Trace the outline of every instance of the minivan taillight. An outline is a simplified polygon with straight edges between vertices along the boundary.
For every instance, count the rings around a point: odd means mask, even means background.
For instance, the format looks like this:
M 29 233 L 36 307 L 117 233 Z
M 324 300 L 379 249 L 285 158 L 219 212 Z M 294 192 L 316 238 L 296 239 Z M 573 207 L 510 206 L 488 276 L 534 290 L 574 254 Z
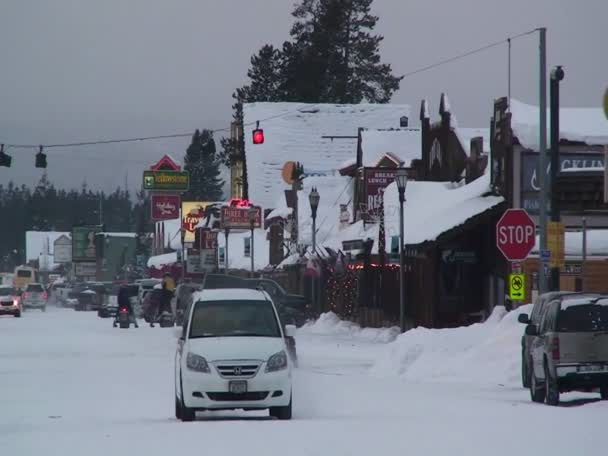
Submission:
M 553 337 L 551 343 L 551 347 L 552 359 L 555 360 L 559 360 L 560 358 L 560 349 L 559 338 L 557 337 Z

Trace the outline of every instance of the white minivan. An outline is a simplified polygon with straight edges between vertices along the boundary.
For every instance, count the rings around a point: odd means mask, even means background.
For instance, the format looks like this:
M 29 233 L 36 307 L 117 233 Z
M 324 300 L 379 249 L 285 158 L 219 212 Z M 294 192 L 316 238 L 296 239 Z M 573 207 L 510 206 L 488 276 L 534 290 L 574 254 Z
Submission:
M 193 421 L 196 411 L 241 409 L 248 410 L 270 409 L 270 416 L 283 420 L 292 419 L 292 366 L 287 351 L 285 337 L 294 337 L 295 326 L 286 326 L 284 335 L 275 305 L 265 291 L 246 289 L 219 289 L 202 291 L 194 294 L 193 302 L 183 326 L 175 357 L 175 413 L 177 418 L 183 421 Z

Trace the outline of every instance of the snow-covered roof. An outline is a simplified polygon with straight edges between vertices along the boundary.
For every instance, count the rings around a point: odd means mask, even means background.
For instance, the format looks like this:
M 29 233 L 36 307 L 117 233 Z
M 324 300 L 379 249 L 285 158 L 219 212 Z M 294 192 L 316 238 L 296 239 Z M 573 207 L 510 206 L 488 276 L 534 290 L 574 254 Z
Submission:
M 601 108 L 562 108 L 560 110 L 560 139 L 575 142 L 580 142 L 590 145 L 599 145 L 608 144 L 608 122 Z M 539 150 L 539 108 L 533 105 L 529 105 L 511 98 L 510 109 L 512 116 L 512 128 L 514 135 L 524 147 L 534 150 Z M 549 111 L 547 111 L 547 122 L 549 122 Z M 547 128 L 547 136 L 549 132 Z
M 62 236 L 66 236 L 71 238 L 71 232 L 39 231 L 27 231 L 25 235 L 26 246 L 26 261 L 32 261 L 39 260 L 39 257 L 47 253 L 47 245 L 48 247 L 48 254 L 53 255 L 54 244 L 55 240 Z
M 404 217 L 405 243 L 413 245 L 435 240 L 442 234 L 464 223 L 471 218 L 492 208 L 504 201 L 503 197 L 493 196 L 483 196 L 489 192 L 489 175 L 485 175 L 466 185 L 456 186 L 448 183 L 415 181 L 408 183 L 406 190 L 406 203 L 404 209 Z M 323 245 L 336 249 L 342 249 L 342 241 L 370 238 L 374 240 L 373 252 L 377 252 L 378 244 L 378 224 L 370 224 L 364 225 L 363 221 L 359 221 L 328 239 Z M 385 230 L 387 238 L 387 250 L 390 249 L 390 237 L 399 235 L 399 210 L 398 193 L 396 184 L 392 183 L 385 189 Z
M 273 208 L 279 193 L 288 188 L 281 178 L 282 167 L 286 161 L 298 161 L 303 164 L 305 173 L 322 174 L 339 169 L 346 160 L 353 158 L 356 154 L 358 128 L 399 128 L 401 116 L 410 116 L 410 105 L 380 104 L 367 104 L 345 105 L 289 103 L 248 103 L 243 106 L 245 125 L 251 125 L 258 121 L 265 134 L 265 144 L 253 144 L 251 132 L 245 130 L 245 142 L 250 200 L 264 208 Z M 343 138 L 329 139 L 321 136 L 350 136 L 353 138 Z
M 361 146 L 364 166 L 376 166 L 383 156 L 388 153 L 403 161 L 405 167 L 410 167 L 412 159 L 422 159 L 422 154 L 421 133 L 420 129 L 410 128 L 405 128 L 401 129 L 366 129 L 361 132 L 362 141 Z
M 266 220 L 270 220 L 277 217 L 281 218 L 285 218 L 291 215 L 293 211 L 293 209 L 292 208 L 286 207 L 281 206 L 274 209 L 270 212 L 266 218 Z
M 337 175 L 331 176 L 314 176 L 303 178 L 303 189 L 298 194 L 299 243 L 312 244 L 312 215 L 308 196 L 313 187 L 317 188 L 320 196 L 319 205 L 317 211 L 317 241 L 320 246 L 326 238 L 328 239 L 339 230 L 340 204 L 348 204 L 352 213 L 352 200 L 354 185 L 354 178 Z M 277 199 L 275 205 L 276 209 L 287 209 L 285 197 Z
M 129 232 L 100 232 L 102 233 L 97 233 L 108 237 L 122 237 L 135 238 L 137 237 L 137 233 Z
M 172 252 L 164 254 L 161 255 L 153 256 L 148 259 L 147 266 L 150 268 L 162 269 L 165 266 L 171 265 L 177 262 L 177 252 Z

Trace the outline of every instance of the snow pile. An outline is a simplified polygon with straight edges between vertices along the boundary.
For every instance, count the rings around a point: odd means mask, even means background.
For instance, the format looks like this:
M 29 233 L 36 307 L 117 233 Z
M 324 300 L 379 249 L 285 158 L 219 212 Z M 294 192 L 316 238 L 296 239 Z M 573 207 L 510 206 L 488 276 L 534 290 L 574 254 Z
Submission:
M 334 312 L 329 312 L 321 315 L 319 319 L 311 323 L 308 323 L 298 330 L 300 335 L 333 336 L 337 336 L 351 339 L 357 341 L 380 343 L 389 343 L 396 339 L 400 332 L 399 327 L 383 328 L 361 328 L 357 323 L 341 320 Z
M 597 145 L 608 144 L 608 123 L 601 108 L 560 108 L 560 139 L 576 142 L 582 142 L 588 145 Z M 511 98 L 510 107 L 512 115 L 512 125 L 513 133 L 524 147 L 535 150 L 539 150 L 539 107 L 526 104 Z M 549 110 L 547 110 L 547 120 L 549 117 Z
M 531 305 L 527 305 L 509 313 L 502 307 L 497 307 L 486 322 L 465 327 L 446 329 L 437 329 L 417 328 L 400 335 L 397 340 L 390 344 L 371 369 L 372 374 L 380 376 L 399 376 L 411 381 L 445 381 L 468 382 L 487 384 L 519 385 L 520 379 L 521 347 L 521 337 L 525 326 L 516 321 L 519 313 L 531 313 Z

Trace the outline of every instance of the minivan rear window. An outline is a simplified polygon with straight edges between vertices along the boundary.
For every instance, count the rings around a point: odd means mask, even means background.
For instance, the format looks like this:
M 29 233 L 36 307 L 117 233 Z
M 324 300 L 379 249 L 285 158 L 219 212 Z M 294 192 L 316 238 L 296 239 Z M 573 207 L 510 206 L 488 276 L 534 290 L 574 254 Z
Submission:
M 44 290 L 42 286 L 43 285 L 35 284 L 31 284 L 27 286 L 27 291 L 30 292 L 43 292 Z
M 608 306 L 590 303 L 581 305 L 571 306 L 561 310 L 558 315 L 557 322 L 557 332 L 585 332 L 608 331 Z

